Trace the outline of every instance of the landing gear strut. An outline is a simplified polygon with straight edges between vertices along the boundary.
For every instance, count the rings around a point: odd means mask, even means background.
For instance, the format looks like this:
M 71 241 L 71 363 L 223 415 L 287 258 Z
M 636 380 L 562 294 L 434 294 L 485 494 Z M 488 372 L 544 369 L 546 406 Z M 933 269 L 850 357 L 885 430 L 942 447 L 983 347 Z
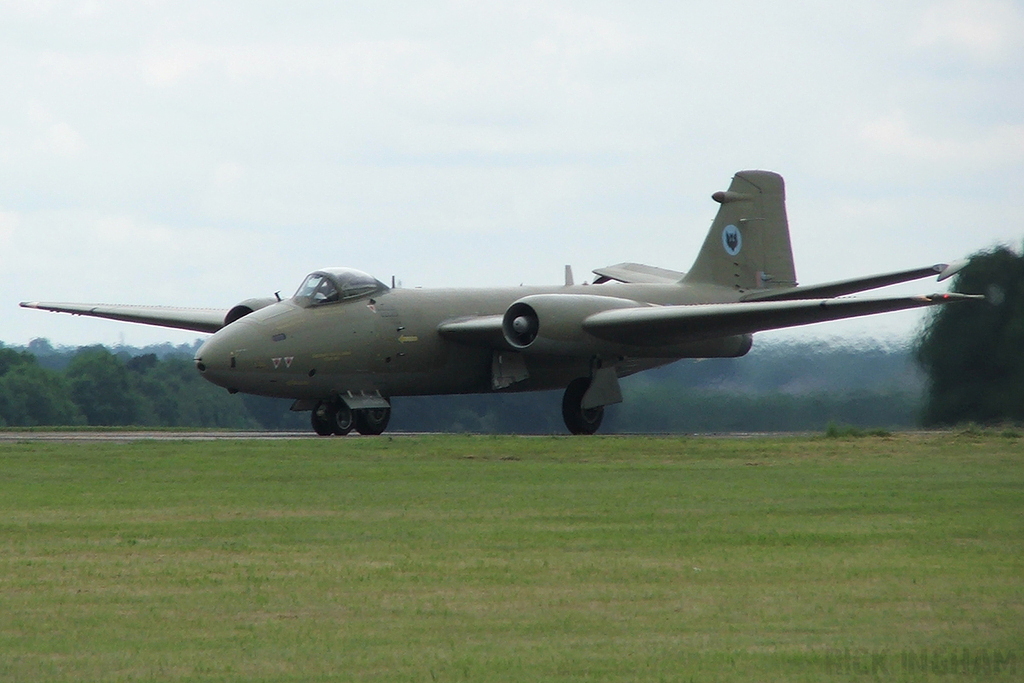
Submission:
M 595 433 L 600 426 L 603 418 L 604 406 L 584 410 L 582 406 L 582 399 L 590 385 L 590 378 L 577 378 L 569 384 L 564 394 L 562 404 L 562 411 L 564 422 L 571 433 L 575 435 L 590 435 Z

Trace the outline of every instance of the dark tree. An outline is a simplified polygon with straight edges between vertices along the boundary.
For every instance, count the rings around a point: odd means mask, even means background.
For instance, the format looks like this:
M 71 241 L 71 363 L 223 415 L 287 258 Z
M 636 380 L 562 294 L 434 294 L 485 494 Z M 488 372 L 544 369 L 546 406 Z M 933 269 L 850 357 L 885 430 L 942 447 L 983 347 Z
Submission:
M 150 403 L 135 387 L 131 371 L 115 356 L 102 346 L 82 348 L 67 366 L 66 377 L 69 384 L 71 397 L 85 415 L 89 425 L 150 425 L 156 422 Z
M 78 424 L 84 423 L 84 418 L 69 397 L 67 387 L 62 376 L 39 366 L 34 356 L 29 353 L 0 348 L 0 425 L 13 426 L 28 426 Z
M 267 430 L 304 430 L 309 429 L 310 419 L 309 413 L 289 411 L 294 400 L 242 394 L 240 399 L 245 409 L 258 426 Z M 198 374 L 193 372 L 198 379 Z
M 129 361 L 128 366 L 135 375 L 135 383 L 141 393 L 149 400 L 160 424 L 165 426 L 190 427 L 254 428 L 260 425 L 247 411 L 241 395 L 233 395 L 201 378 L 191 358 L 169 357 L 161 361 L 154 356 L 140 356 Z M 289 402 L 279 409 L 287 412 Z
M 963 303 L 940 307 L 919 340 L 917 355 L 930 380 L 923 418 L 924 424 L 952 424 L 969 421 L 985 424 L 1013 421 L 1024 422 L 1024 257 L 1004 246 L 990 251 L 976 254 L 956 277 L 954 291 L 986 294 L 988 301 L 980 303 Z

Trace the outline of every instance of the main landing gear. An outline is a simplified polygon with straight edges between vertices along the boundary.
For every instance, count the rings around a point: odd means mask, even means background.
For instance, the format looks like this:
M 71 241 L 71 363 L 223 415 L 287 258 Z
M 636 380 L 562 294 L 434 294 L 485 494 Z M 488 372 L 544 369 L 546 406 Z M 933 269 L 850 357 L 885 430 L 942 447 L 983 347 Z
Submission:
M 352 410 L 344 402 L 320 401 L 312 411 L 311 422 L 314 431 L 321 436 L 337 435 L 342 436 L 351 432 L 354 427 L 362 435 L 378 435 L 384 432 L 390 419 L 390 408 L 375 408 L 356 410 Z
M 587 378 L 577 378 L 569 384 L 563 396 L 562 411 L 564 422 L 571 433 L 575 435 L 593 435 L 601 425 L 604 413 L 604 406 L 587 409 L 582 408 L 583 397 L 590 386 L 591 380 Z
M 390 408 L 368 408 L 355 411 L 355 427 L 358 432 L 363 435 L 378 435 L 384 432 L 389 422 L 390 416 Z

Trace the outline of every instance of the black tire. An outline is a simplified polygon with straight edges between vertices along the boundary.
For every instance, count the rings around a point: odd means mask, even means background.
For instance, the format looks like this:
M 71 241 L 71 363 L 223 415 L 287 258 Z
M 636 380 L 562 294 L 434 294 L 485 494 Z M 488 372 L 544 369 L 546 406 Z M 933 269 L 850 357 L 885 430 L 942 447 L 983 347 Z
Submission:
M 354 411 L 355 415 L 355 428 L 361 435 L 379 435 L 383 433 L 387 427 L 390 417 L 390 408 L 371 408 Z
M 601 424 L 604 412 L 604 406 L 586 410 L 582 409 L 582 399 L 590 384 L 590 380 L 586 378 L 577 378 L 569 384 L 563 396 L 562 411 L 564 421 L 570 432 L 575 435 L 592 435 L 597 431 Z
M 320 436 L 331 436 L 334 432 L 333 424 L 335 419 L 331 404 L 326 402 L 319 402 L 311 412 L 311 425 L 316 434 Z
M 351 432 L 354 426 L 355 420 L 354 412 L 345 403 L 339 403 L 333 412 L 332 429 L 334 435 L 343 436 Z

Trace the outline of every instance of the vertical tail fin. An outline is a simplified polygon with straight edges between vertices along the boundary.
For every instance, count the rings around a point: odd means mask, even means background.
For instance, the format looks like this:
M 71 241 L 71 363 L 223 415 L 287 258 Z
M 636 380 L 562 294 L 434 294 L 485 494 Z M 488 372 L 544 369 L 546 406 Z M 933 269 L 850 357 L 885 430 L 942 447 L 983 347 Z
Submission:
M 796 286 L 796 278 L 785 207 L 784 181 L 780 175 L 765 171 L 750 170 L 737 172 L 727 192 L 715 192 L 713 197 L 721 206 L 695 262 L 682 282 L 720 285 L 741 290 Z

